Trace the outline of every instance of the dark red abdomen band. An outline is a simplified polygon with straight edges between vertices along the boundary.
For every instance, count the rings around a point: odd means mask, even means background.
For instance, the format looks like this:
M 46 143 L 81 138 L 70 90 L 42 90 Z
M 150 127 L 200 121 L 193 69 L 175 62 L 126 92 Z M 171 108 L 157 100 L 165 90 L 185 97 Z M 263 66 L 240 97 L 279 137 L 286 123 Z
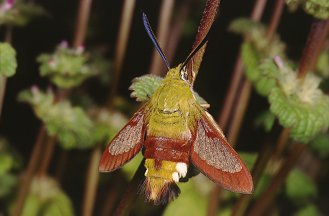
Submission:
M 188 140 L 183 140 L 168 138 L 160 137 L 148 136 L 145 141 L 145 145 L 144 143 L 145 148 L 144 157 L 147 158 L 151 158 L 159 160 L 163 160 L 175 162 L 183 162 L 187 164 L 189 164 L 189 157 L 191 146 L 191 142 Z

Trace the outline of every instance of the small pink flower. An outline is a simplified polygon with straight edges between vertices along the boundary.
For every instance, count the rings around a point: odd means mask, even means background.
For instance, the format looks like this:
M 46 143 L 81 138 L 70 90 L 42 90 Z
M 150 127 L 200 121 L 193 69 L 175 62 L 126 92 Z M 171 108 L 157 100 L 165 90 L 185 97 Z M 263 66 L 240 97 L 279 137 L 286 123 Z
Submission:
M 51 68 L 55 68 L 56 66 L 56 61 L 54 59 L 50 59 L 48 62 L 48 64 Z
M 5 12 L 9 10 L 13 7 L 14 1 L 12 0 L 8 0 L 6 1 L 2 4 L 0 6 L 0 12 Z
M 82 45 L 81 45 L 77 48 L 76 49 L 76 54 L 78 54 L 78 55 L 83 53 L 85 49 L 86 48 Z
M 282 69 L 284 66 L 284 64 L 280 56 L 278 55 L 277 54 L 274 58 L 274 61 L 276 65 L 277 65 L 279 69 Z
M 61 48 L 67 48 L 68 46 L 68 42 L 65 40 L 61 42 L 58 47 Z

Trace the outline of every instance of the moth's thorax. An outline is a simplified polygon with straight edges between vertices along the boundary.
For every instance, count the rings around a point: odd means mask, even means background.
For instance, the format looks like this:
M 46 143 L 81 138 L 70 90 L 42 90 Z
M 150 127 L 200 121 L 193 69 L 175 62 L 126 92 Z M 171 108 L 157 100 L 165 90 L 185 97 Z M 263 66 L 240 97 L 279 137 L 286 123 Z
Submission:
M 149 115 L 147 120 L 148 124 L 148 135 L 153 135 L 172 138 L 182 138 L 187 139 L 191 138 L 190 128 L 192 123 L 191 112 L 191 108 L 196 101 L 193 94 L 189 83 L 180 78 L 179 67 L 175 68 L 170 70 L 167 75 L 162 82 L 160 86 L 151 98 L 150 101 L 151 106 Z

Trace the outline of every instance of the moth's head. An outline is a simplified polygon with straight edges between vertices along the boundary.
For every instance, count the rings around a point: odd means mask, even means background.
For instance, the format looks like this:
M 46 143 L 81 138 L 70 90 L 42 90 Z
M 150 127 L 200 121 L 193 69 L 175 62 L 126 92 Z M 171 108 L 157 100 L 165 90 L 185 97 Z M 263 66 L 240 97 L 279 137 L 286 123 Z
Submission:
M 179 64 L 177 67 L 169 69 L 165 78 L 167 79 L 176 80 L 188 81 L 188 74 L 186 68 L 187 67 L 183 67 L 182 69 L 182 64 Z
M 190 82 L 191 81 L 194 75 L 192 73 L 190 78 L 189 75 L 186 69 L 187 64 L 201 48 L 202 47 L 204 46 L 207 41 L 207 35 L 203 38 L 201 42 L 194 48 L 183 63 L 174 68 L 170 68 L 170 65 L 167 60 L 164 54 L 159 45 L 150 25 L 146 15 L 145 13 L 142 13 L 142 17 L 144 26 L 147 33 L 161 57 L 166 65 L 168 72 L 165 79 L 169 79 L 182 80 L 186 82 L 189 82 L 189 78 L 191 79 Z

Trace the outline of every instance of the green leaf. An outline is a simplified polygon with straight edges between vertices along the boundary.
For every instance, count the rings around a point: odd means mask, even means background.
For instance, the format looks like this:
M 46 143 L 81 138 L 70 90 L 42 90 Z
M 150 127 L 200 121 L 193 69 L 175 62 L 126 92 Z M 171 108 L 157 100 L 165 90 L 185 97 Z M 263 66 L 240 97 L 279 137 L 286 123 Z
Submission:
M 0 5 L 0 25 L 8 25 L 23 26 L 27 24 L 36 17 L 41 16 L 46 14 L 46 11 L 41 7 L 33 3 L 29 3 L 22 1 L 17 0 L 12 4 L 9 3 L 5 1 L 1 4 Z
M 17 65 L 16 56 L 16 52 L 14 48 L 8 43 L 0 43 L 0 76 L 2 76 L 9 77 L 14 75 L 16 71 Z
M 255 153 L 249 153 L 243 152 L 239 152 L 239 155 L 241 158 L 245 163 L 249 170 L 251 170 L 253 168 L 254 164 L 255 163 L 257 158 L 257 154 Z
M 23 211 L 22 216 L 38 215 L 53 216 L 59 216 L 63 215 L 68 216 L 74 216 L 73 206 L 69 198 L 62 190 L 54 179 L 47 177 L 40 177 L 38 178 L 34 178 L 31 185 L 30 191 L 27 198 Z
M 71 201 L 66 194 L 65 194 L 61 192 L 59 193 L 57 193 L 50 201 L 46 202 L 42 208 L 41 215 L 48 216 L 73 216 L 74 214 L 73 207 Z
M 93 139 L 94 128 L 94 124 L 83 110 L 79 107 L 73 107 L 69 101 L 62 100 L 58 102 L 55 102 L 54 95 L 51 91 L 45 93 L 41 91 L 36 87 L 33 87 L 32 90 L 26 90 L 20 93 L 18 97 L 20 101 L 25 102 L 31 105 L 36 115 L 39 119 L 43 121 L 46 127 L 48 134 L 52 136 L 56 136 L 61 146 L 66 149 L 79 148 L 79 149 L 88 148 L 92 147 L 95 143 Z
M 306 0 L 304 4 L 304 9 L 308 14 L 312 15 L 316 18 L 320 19 L 324 19 L 324 20 L 329 18 L 329 1 L 327 0 Z
M 277 79 L 280 73 L 278 68 L 274 62 L 271 58 L 263 58 L 261 53 L 257 52 L 257 50 L 253 47 L 251 43 L 247 42 L 243 43 L 241 53 L 243 62 L 244 62 L 246 74 L 247 78 L 252 82 L 257 92 L 258 93 L 263 96 L 268 96 L 270 92 L 277 84 Z
M 258 67 L 260 59 L 260 57 L 256 50 L 254 48 L 251 43 L 245 42 L 242 45 L 241 50 L 241 54 L 243 62 L 245 66 L 245 70 L 247 78 L 251 81 L 253 82 L 257 80 L 259 78 L 260 74 L 259 68 Z
M 131 86 L 129 88 L 132 92 L 130 96 L 137 99 L 135 100 L 137 101 L 146 101 L 150 99 L 150 98 L 158 88 L 159 87 L 162 80 L 162 78 L 158 76 L 152 75 L 144 75 L 140 77 L 138 77 L 133 79 L 132 82 Z
M 319 74 L 323 77 L 328 78 L 329 76 L 329 48 L 326 48 L 321 54 L 318 59 L 316 67 L 318 74 Z
M 268 174 L 263 174 L 260 178 L 260 179 L 255 190 L 253 194 L 254 197 L 256 198 L 260 197 L 265 189 L 267 189 L 268 186 L 272 179 L 272 178 L 273 177 Z
M 122 113 L 113 111 L 109 111 L 106 109 L 97 109 L 89 111 L 95 114 L 95 116 L 93 116 L 94 125 L 93 140 L 97 143 L 105 143 L 106 145 L 109 140 L 113 139 L 116 134 L 123 128 L 128 121 L 128 120 Z
M 278 81 L 278 87 L 273 88 L 271 91 L 268 99 L 270 103 L 270 109 L 277 117 L 281 125 L 291 129 L 291 137 L 296 141 L 307 143 L 322 131 L 327 130 L 329 125 L 329 97 L 323 93 L 318 87 L 320 80 L 314 75 L 309 73 L 302 79 L 297 78 L 297 75 L 290 69 L 284 67 Z
M 196 189 L 202 187 L 202 185 L 197 185 L 195 181 L 196 177 L 193 180 L 186 183 L 180 183 L 179 186 L 181 190 L 181 193 L 178 199 L 173 202 L 170 202 L 166 209 L 165 208 L 164 216 L 181 215 L 198 216 L 202 215 L 206 215 L 207 205 L 207 196 L 201 193 Z
M 237 18 L 230 23 L 229 28 L 228 30 L 235 33 L 240 34 L 248 34 L 252 31 L 259 28 L 265 28 L 260 23 L 250 20 L 252 19 L 244 18 Z
M 267 96 L 270 94 L 271 90 L 277 86 L 277 81 L 278 77 L 280 74 L 279 70 L 277 66 L 272 59 L 264 59 L 259 65 L 259 67 L 258 67 L 260 75 L 257 80 L 254 81 L 255 88 L 258 93 L 263 96 Z
M 293 201 L 297 201 L 296 202 L 300 201 L 316 196 L 317 192 L 317 190 L 316 186 L 312 180 L 306 175 L 301 171 L 297 169 L 295 169 L 291 171 L 286 180 L 286 193 L 289 198 Z
M 62 42 L 56 49 L 53 54 L 42 54 L 38 56 L 37 60 L 40 64 L 40 75 L 43 76 L 49 77 L 52 82 L 61 88 L 71 88 L 80 85 L 83 81 L 99 72 L 95 67 L 96 66 L 90 64 L 88 55 L 84 52 L 82 47 L 75 49 L 68 48 L 67 42 Z
M 25 204 L 23 208 L 21 216 L 25 216 L 38 215 L 39 209 L 41 208 L 42 204 L 37 196 L 33 194 L 29 194 L 26 199 Z
M 300 6 L 305 10 L 305 12 L 319 19 L 324 19 L 324 20 L 329 18 L 329 1 L 327 0 L 286 0 L 286 2 L 289 8 L 294 11 L 295 10 Z
M 137 101 L 145 101 L 149 100 L 154 93 L 158 88 L 160 85 L 163 78 L 153 75 L 144 75 L 140 77 L 138 77 L 133 79 L 132 82 L 131 86 L 129 88 L 132 92 L 130 96 L 137 99 L 135 100 Z M 197 101 L 202 105 L 208 105 L 208 103 L 200 96 L 194 91 L 193 92 L 193 93 Z
M 299 210 L 293 215 L 296 216 L 319 216 L 324 215 L 320 213 L 317 207 L 313 204 L 309 204 L 305 206 Z
M 130 161 L 122 167 L 122 171 L 123 171 L 127 179 L 127 180 L 131 180 L 135 173 L 143 158 L 143 156 L 141 152 L 140 152 Z
M 270 40 L 267 36 L 267 27 L 264 25 L 244 18 L 240 18 L 233 21 L 230 26 L 230 30 L 237 33 L 241 34 L 247 38 L 248 43 L 252 44 L 252 46 L 260 57 L 265 58 L 272 57 L 276 55 L 284 55 L 285 44 L 281 41 L 278 35 L 274 34 Z
M 15 188 L 17 183 L 17 176 L 13 174 L 14 170 L 15 172 L 19 166 L 20 162 L 19 158 L 17 154 L 11 147 L 7 141 L 7 140 L 1 137 L 0 138 L 0 199 L 6 198 L 6 196 L 10 196 Z
M 13 157 L 10 155 L 3 153 L 0 152 L 0 176 L 6 173 L 12 168 L 14 163 L 13 161 Z
M 310 144 L 311 149 L 315 151 L 320 157 L 321 158 L 325 158 L 329 156 L 329 135 L 327 134 L 320 134 L 313 140 L 312 141 Z
M 18 180 L 17 176 L 14 175 L 9 173 L 4 174 L 0 175 L 0 198 L 3 198 L 12 194 L 16 186 L 17 186 Z
M 267 132 L 269 132 L 272 128 L 275 122 L 276 117 L 272 112 L 268 111 L 264 111 L 256 118 L 255 123 L 256 127 L 260 127 L 264 129 Z

